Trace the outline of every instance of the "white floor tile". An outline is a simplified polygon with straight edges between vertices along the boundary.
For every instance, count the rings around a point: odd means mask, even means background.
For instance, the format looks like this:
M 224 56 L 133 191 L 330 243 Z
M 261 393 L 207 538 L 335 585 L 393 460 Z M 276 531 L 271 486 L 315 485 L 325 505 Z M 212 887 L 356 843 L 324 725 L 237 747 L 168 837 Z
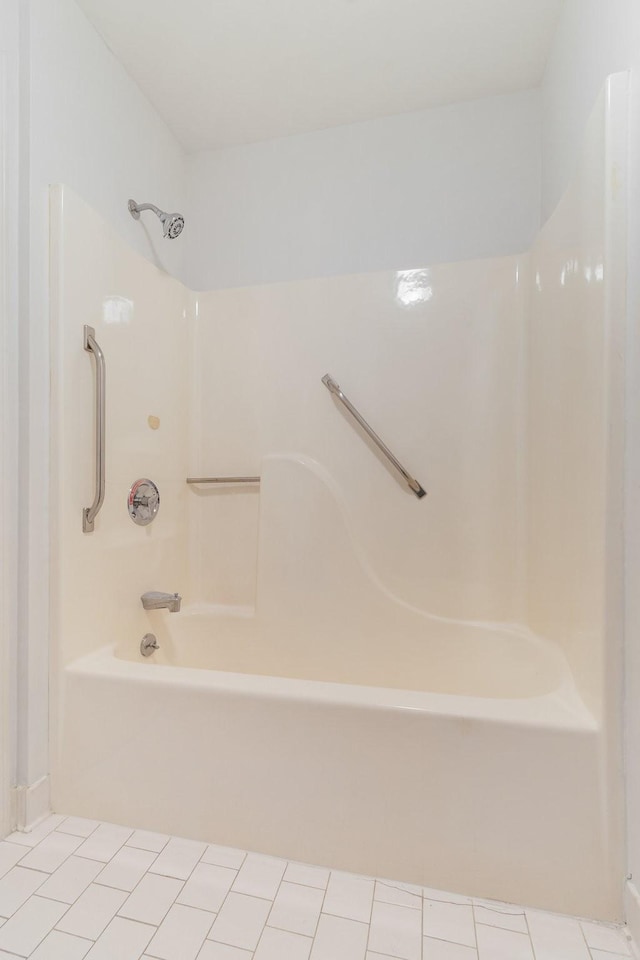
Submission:
M 59 902 L 33 896 L 0 929 L 0 949 L 26 957 L 32 953 L 60 919 L 68 907 Z
M 437 902 L 472 905 L 473 901 L 471 897 L 466 896 L 425 887 L 423 890 L 423 894 L 424 898 Z
M 227 897 L 214 923 L 209 935 L 210 939 L 222 942 L 232 946 L 236 946 L 250 951 L 255 950 L 272 905 L 270 901 L 232 892 Z
M 476 949 L 469 947 L 440 940 L 424 938 L 423 943 L 423 960 L 478 960 L 478 955 Z
M 374 880 L 339 872 L 332 872 L 329 881 L 324 902 L 323 913 L 330 914 L 349 919 L 368 923 L 370 919 L 375 885 Z
M 152 852 L 125 846 L 121 848 L 103 869 L 96 879 L 97 883 L 131 892 L 137 885 L 156 859 L 157 855 Z
M 276 894 L 288 863 L 283 860 L 255 854 L 248 854 L 239 871 L 233 886 L 233 891 L 251 896 L 273 900 Z
M 445 940 L 467 946 L 475 947 L 476 943 L 474 926 L 473 911 L 471 905 L 467 903 L 456 903 L 425 900 L 423 910 L 423 932 L 426 937 Z
M 479 960 L 535 960 L 529 936 L 495 927 L 478 925 L 477 930 Z
M 214 914 L 181 905 L 174 905 L 169 911 L 146 950 L 149 955 L 160 960 L 195 960 L 202 946 L 214 920 Z
M 411 907 L 415 909 L 422 910 L 422 892 L 421 888 L 391 881 L 377 880 L 375 884 L 374 900 L 404 906 Z
M 312 944 L 312 938 L 285 931 L 266 927 L 264 930 L 257 949 L 254 955 L 254 960 L 308 960 Z
M 87 956 L 87 960 L 138 960 L 156 932 L 154 927 L 123 918 L 116 917 L 111 922 L 99 940 L 92 948 Z
M 171 838 L 164 848 L 151 868 L 151 872 L 186 880 L 189 876 L 200 859 L 206 848 L 207 844 L 194 841 Z
M 267 922 L 269 926 L 308 936 L 314 936 L 322 907 L 325 892 L 315 888 L 282 881 Z
M 32 955 L 31 960 L 83 960 L 93 945 L 92 941 L 80 938 L 52 930 Z
M 364 923 L 339 917 L 322 914 L 320 920 L 309 960 L 364 960 L 367 947 L 368 926 Z
M 592 960 L 628 960 L 629 954 L 615 954 L 608 952 L 592 949 L 591 952 L 591 956 Z
M 50 873 L 58 869 L 64 862 L 83 842 L 82 838 L 53 831 L 36 847 L 31 850 L 20 862 L 21 866 Z
M 169 835 L 160 834 L 146 831 L 136 830 L 127 841 L 127 845 L 152 852 L 158 853 L 162 851 L 170 839 Z
M 624 934 L 621 930 L 601 924 L 593 922 L 582 922 L 581 925 L 587 944 L 591 948 L 606 952 L 618 953 L 627 956 L 631 956 L 629 944 Z
M 386 879 L 374 879 L 216 845 L 182 839 L 80 818 L 50 817 L 31 834 L 18 834 L 0 844 L 0 960 L 117 960 L 433 960 L 609 960 L 631 960 L 630 947 L 623 928 L 545 913 L 491 900 L 474 899 Z
M 207 939 L 198 956 L 197 960 L 252 960 L 253 954 L 251 951 L 246 951 L 239 948 L 216 942 Z
M 238 870 L 242 865 L 246 857 L 246 852 L 232 848 L 210 844 L 202 857 L 202 862 L 222 866 Z
M 528 922 L 529 930 L 537 960 L 590 960 L 589 952 L 579 922 L 573 918 L 552 915 L 539 911 L 527 910 L 526 914 Z
M 368 951 L 367 951 L 366 955 L 365 960 L 397 960 L 397 958 L 392 957 L 389 955 L 385 955 Z
M 76 855 L 108 863 L 131 835 L 133 831 L 127 828 L 109 824 L 100 824 L 76 851 Z
M 48 878 L 48 874 L 27 869 L 17 866 L 8 872 L 0 881 L 0 916 L 7 918 L 12 916 Z
M 153 874 L 149 874 L 144 877 L 119 910 L 118 915 L 145 923 L 159 925 L 162 921 L 175 901 L 183 886 L 183 881 L 173 878 Z
M 421 960 L 422 946 L 422 920 L 420 912 L 413 908 L 380 902 L 374 902 L 369 937 L 369 947 L 372 951 L 395 956 L 404 960 Z
M 39 890 L 39 895 L 70 904 L 74 903 L 83 892 L 93 881 L 103 868 L 103 864 L 97 861 L 89 860 L 75 856 L 71 856 L 49 877 Z
M 100 826 L 100 821 L 76 817 L 69 817 L 64 819 L 62 823 L 56 828 L 58 831 L 86 838 Z
M 210 864 L 198 863 L 177 899 L 178 903 L 215 913 L 219 911 L 237 875 L 235 870 Z
M 523 910 L 519 913 L 502 910 L 495 908 L 489 908 L 481 906 L 475 906 L 474 910 L 476 923 L 480 923 L 526 934 L 529 932 L 525 915 Z
M 126 892 L 103 886 L 93 884 L 88 887 L 58 924 L 57 928 L 61 931 L 94 940 L 99 937 L 125 901 L 127 896 Z
M 293 862 L 289 862 L 283 878 L 285 881 L 326 890 L 329 880 L 330 874 L 330 870 L 325 868 Z
M 10 871 L 27 852 L 23 846 L 14 843 L 0 842 L 0 878 Z
M 59 815 L 51 815 L 39 824 L 32 830 L 28 832 L 17 831 L 9 835 L 6 839 L 7 841 L 30 847 L 34 847 L 39 843 L 52 831 L 58 827 L 65 818 Z

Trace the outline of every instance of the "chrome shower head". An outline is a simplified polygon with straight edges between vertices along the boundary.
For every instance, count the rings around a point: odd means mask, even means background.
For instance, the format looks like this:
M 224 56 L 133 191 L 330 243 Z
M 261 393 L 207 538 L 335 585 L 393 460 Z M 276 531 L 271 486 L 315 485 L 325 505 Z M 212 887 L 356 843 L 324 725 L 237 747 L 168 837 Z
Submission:
M 184 227 L 184 217 L 177 213 L 172 214 L 166 214 L 161 217 L 163 225 L 164 236 L 173 239 L 177 238 L 181 233 Z
M 163 233 L 165 238 L 174 239 L 180 235 L 184 227 L 184 217 L 178 213 L 166 213 L 151 203 L 137 204 L 132 198 L 128 202 L 128 209 L 134 219 L 139 219 L 141 211 L 149 209 L 153 211 L 161 220 L 163 227 Z

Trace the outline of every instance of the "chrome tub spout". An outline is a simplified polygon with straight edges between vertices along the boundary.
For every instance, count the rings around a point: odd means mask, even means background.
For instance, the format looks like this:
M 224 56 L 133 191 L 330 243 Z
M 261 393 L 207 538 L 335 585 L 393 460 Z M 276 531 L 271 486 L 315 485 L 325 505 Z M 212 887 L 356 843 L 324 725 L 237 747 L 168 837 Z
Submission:
M 166 593 L 155 591 L 143 593 L 141 600 L 144 610 L 151 610 L 166 609 L 172 613 L 176 613 L 180 611 L 181 601 L 181 596 L 177 593 Z

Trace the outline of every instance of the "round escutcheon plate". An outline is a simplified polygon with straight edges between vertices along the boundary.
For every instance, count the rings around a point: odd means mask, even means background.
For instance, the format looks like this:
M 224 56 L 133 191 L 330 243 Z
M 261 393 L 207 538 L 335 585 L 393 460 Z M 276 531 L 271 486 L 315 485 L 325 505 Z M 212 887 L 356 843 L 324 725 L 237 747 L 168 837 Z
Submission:
M 135 524 L 143 526 L 150 524 L 158 513 L 160 502 L 159 490 L 153 481 L 144 478 L 136 481 L 130 488 L 127 502 L 129 515 Z

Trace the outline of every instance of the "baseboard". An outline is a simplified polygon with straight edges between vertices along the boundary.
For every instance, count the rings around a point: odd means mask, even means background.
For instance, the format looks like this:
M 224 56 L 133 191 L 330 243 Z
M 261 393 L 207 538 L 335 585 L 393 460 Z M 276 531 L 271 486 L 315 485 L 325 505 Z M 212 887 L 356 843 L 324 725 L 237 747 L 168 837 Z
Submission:
M 640 893 L 633 882 L 630 879 L 625 886 L 625 912 L 626 922 L 633 941 L 632 947 L 635 958 L 640 958 Z
M 29 832 L 51 812 L 50 803 L 50 781 L 49 776 L 45 776 L 35 783 L 29 786 L 20 786 L 12 789 L 12 818 L 15 829 L 25 832 Z

